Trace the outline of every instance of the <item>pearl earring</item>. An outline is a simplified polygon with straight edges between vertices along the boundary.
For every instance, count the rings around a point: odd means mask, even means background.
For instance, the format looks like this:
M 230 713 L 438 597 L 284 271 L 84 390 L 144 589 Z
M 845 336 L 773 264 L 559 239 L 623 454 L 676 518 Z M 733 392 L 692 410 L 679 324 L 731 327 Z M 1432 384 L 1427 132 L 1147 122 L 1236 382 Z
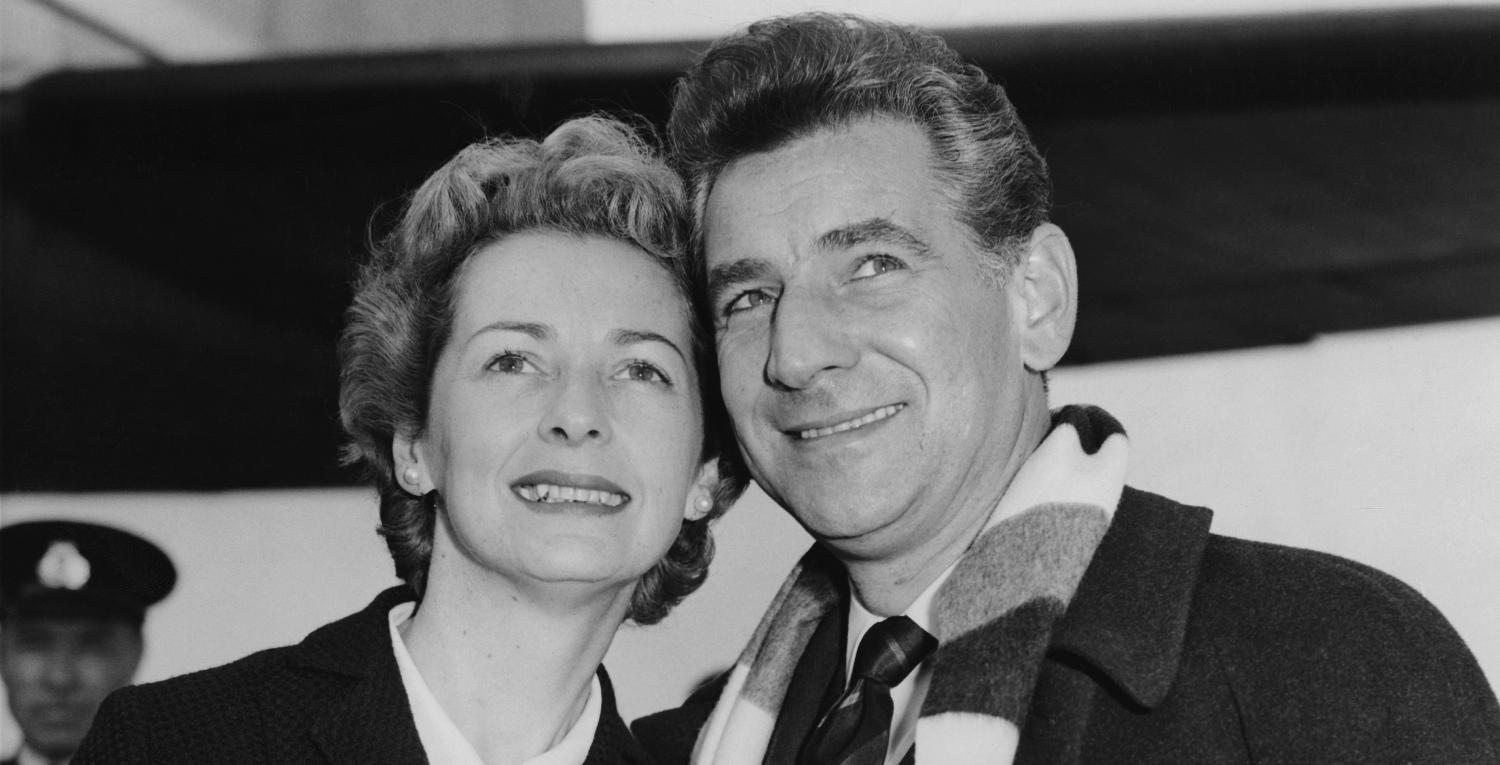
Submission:
M 713 499 L 707 496 L 700 496 L 695 501 L 695 508 L 702 513 L 706 513 L 712 509 L 713 505 Z
M 420 473 L 413 467 L 407 467 L 403 472 L 402 476 L 404 481 L 411 486 L 417 486 L 420 482 Z

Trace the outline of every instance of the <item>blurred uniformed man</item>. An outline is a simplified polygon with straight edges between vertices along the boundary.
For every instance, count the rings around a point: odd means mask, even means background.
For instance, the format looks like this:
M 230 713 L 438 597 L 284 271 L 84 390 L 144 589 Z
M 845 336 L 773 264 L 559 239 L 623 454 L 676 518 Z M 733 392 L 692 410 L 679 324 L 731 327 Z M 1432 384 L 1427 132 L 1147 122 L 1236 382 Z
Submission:
M 166 596 L 175 585 L 176 570 L 164 551 L 138 536 L 106 526 L 70 521 L 41 521 L 12 524 L 0 530 L 0 670 L 23 741 L 17 757 L 0 765 L 66 764 L 84 737 L 102 700 L 111 692 L 131 682 L 143 653 L 142 626 L 146 609 Z

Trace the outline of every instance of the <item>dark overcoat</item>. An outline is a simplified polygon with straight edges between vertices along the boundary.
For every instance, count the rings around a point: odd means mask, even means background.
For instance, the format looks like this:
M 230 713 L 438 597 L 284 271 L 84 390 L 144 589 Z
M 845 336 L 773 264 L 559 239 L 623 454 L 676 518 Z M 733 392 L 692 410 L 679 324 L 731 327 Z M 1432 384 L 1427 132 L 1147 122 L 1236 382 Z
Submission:
M 1211 512 L 1126 487 L 1115 517 L 1050 642 L 1015 758 L 1017 764 L 1137 763 L 1500 763 L 1500 705 L 1469 650 L 1440 613 L 1412 588 L 1375 569 L 1328 554 L 1210 534 Z M 771 740 L 766 763 L 791 763 L 822 702 L 836 696 L 844 655 L 843 605 L 826 616 L 803 655 Z M 683 763 L 716 699 L 717 687 L 709 687 L 681 707 L 638 720 L 633 727 L 640 742 L 663 763 Z
M 389 639 L 389 610 L 411 596 L 400 586 L 380 594 L 366 609 L 316 630 L 299 644 L 259 652 L 224 666 L 115 692 L 105 700 L 72 765 L 131 763 L 252 763 L 344 765 L 384 763 L 410 765 L 427 763 Z M 587 765 L 652 762 L 634 742 L 617 711 L 612 687 L 601 667 L 602 709 Z

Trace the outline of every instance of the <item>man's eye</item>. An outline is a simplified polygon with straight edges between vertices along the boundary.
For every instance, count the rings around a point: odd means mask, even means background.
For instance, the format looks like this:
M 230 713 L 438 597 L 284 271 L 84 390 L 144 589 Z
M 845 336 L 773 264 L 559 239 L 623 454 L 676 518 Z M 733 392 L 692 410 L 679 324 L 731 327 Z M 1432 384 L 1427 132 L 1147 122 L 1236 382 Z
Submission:
M 858 265 L 851 278 L 857 279 L 868 278 L 892 271 L 903 270 L 907 267 L 904 262 L 890 255 L 879 254 L 866 257 Z
M 671 385 L 671 380 L 660 368 L 649 362 L 637 360 L 629 363 L 620 374 L 620 378 L 628 380 Z
M 485 366 L 485 370 L 505 374 L 521 374 L 526 372 L 529 365 L 528 361 L 522 354 L 507 351 L 492 358 Z
M 736 297 L 725 306 L 723 313 L 728 315 L 754 309 L 773 302 L 775 298 L 765 290 L 747 290 Z

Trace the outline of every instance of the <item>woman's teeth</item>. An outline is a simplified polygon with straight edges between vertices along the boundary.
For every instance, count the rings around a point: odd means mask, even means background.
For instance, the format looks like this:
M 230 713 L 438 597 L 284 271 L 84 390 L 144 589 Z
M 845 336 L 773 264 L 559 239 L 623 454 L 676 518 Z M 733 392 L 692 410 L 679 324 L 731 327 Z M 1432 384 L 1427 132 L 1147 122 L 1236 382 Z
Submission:
M 798 437 L 802 439 L 813 439 L 851 430 L 888 418 L 904 408 L 905 404 L 897 404 L 882 407 L 866 415 L 828 427 L 804 430 L 798 433 Z
M 617 507 L 629 500 L 627 495 L 607 491 L 549 484 L 519 485 L 515 490 L 521 496 L 530 501 L 546 503 L 579 503 L 600 505 L 608 507 Z

